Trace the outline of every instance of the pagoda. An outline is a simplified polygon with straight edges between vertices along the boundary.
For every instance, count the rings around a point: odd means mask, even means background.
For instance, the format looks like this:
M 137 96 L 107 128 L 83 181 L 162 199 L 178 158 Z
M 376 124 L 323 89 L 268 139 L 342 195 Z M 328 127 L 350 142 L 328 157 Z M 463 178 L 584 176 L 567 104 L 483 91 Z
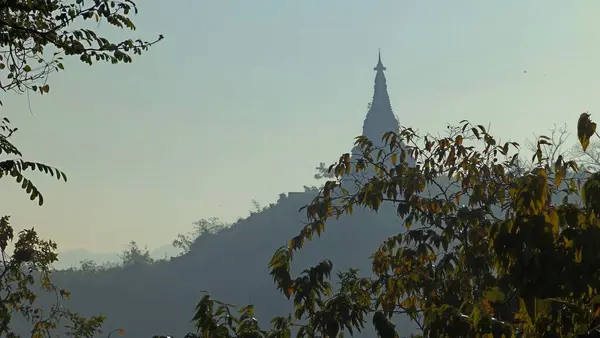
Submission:
M 384 71 L 386 70 L 381 59 L 381 53 L 379 52 L 377 65 L 374 69 L 376 73 L 374 84 L 373 98 L 369 106 L 369 110 L 364 121 L 362 135 L 367 137 L 377 145 L 382 146 L 381 139 L 384 133 L 392 131 L 398 133 L 400 128 L 399 122 L 392 110 L 390 99 L 387 88 L 387 83 Z
M 383 64 L 381 58 L 381 52 L 379 51 L 377 64 L 374 69 L 376 72 L 374 83 L 373 97 L 371 102 L 365 119 L 363 125 L 362 135 L 366 137 L 373 142 L 375 148 L 379 148 L 385 146 L 382 140 L 382 136 L 386 133 L 391 131 L 396 133 L 400 133 L 400 124 L 392 108 L 387 88 L 387 83 L 385 73 L 386 68 Z M 352 150 L 352 157 L 360 157 L 360 150 L 356 148 Z M 414 160 L 407 155 L 406 161 L 410 165 L 414 165 Z

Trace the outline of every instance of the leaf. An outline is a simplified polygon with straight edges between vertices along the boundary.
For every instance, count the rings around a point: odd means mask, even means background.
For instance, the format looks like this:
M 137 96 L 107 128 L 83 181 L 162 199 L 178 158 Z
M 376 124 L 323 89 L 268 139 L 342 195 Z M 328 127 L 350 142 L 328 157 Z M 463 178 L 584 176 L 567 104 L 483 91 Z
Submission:
M 397 153 L 393 153 L 391 157 L 392 164 L 396 165 L 397 163 L 397 157 L 398 159 Z
M 481 315 L 481 310 L 478 306 L 474 306 L 472 312 L 470 316 L 474 327 L 479 327 L 479 323 L 482 316 Z
M 557 212 L 553 207 L 548 213 L 549 222 L 553 233 L 556 234 L 559 232 L 559 216 Z
M 575 262 L 577 263 L 582 263 L 583 253 L 581 248 L 577 248 L 575 251 Z
M 577 126 L 577 135 L 584 152 L 585 152 L 590 143 L 590 139 L 594 134 L 596 130 L 596 124 L 590 120 L 590 113 L 585 112 L 580 115 Z
M 26 65 L 23 67 L 23 70 L 26 72 L 30 72 L 32 70 L 31 67 L 32 66 Z
M 555 171 L 555 186 L 558 187 L 559 187 L 566 175 L 566 171 L 561 168 L 559 168 L 559 169 Z
M 535 316 L 534 307 L 533 302 L 531 298 L 527 300 L 520 298 L 519 303 L 519 311 L 517 315 L 516 314 L 515 319 L 523 320 L 527 322 L 530 326 L 534 322 Z
M 408 214 L 410 210 L 410 207 L 408 203 L 399 203 L 397 207 L 397 214 L 402 218 Z
M 376 332 L 377 332 L 378 337 L 383 338 L 397 338 L 398 336 L 395 330 L 395 325 L 389 321 L 385 315 L 381 311 L 377 311 L 373 316 L 372 322 Z

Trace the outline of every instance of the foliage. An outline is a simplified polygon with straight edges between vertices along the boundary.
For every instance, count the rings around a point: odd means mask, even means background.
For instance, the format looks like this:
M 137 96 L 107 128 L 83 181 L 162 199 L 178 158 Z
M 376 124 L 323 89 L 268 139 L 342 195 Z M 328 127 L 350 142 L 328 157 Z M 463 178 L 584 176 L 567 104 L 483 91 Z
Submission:
M 577 155 L 578 162 L 582 156 L 581 154 L 577 154 L 573 151 L 569 151 L 566 149 L 567 143 L 571 134 L 570 134 L 566 125 L 558 126 L 555 123 L 552 128 L 548 130 L 548 136 L 534 134 L 534 140 L 528 140 L 524 143 L 526 148 L 533 153 L 537 152 L 538 142 L 543 138 L 548 144 L 541 148 L 545 164 L 550 166 L 555 163 L 559 156 L 563 155 L 563 158 L 569 158 L 573 155 Z M 531 164 L 528 169 L 535 167 L 535 163 Z M 581 149 L 581 145 L 577 145 L 576 149 Z
M 79 271 L 86 273 L 95 273 L 105 271 L 112 268 L 116 268 L 120 266 L 118 262 L 111 262 L 107 261 L 99 264 L 99 263 L 93 260 L 89 259 L 85 259 L 80 262 L 78 267 L 72 267 L 67 270 Z
M 87 28 L 83 21 L 93 19 L 98 26 L 102 21 L 118 28 L 136 29 L 130 17 L 138 11 L 135 3 L 130 0 L 117 1 L 105 0 L 77 0 L 73 1 L 59 0 L 37 0 L 33 1 L 0 1 L 0 73 L 4 74 L 4 80 L 0 82 L 0 88 L 5 91 L 26 92 L 30 90 L 44 94 L 49 92 L 48 75 L 53 72 L 65 69 L 62 56 L 73 56 L 91 66 L 96 60 L 113 63 L 131 63 L 133 55 L 139 55 L 163 37 L 150 42 L 128 39 L 121 41 L 112 41 Z M 69 293 L 54 286 L 50 281 L 51 264 L 57 260 L 56 246 L 54 242 L 40 239 L 34 229 L 24 230 L 15 235 L 7 215 L 0 219 L 0 252 L 2 259 L 0 270 L 0 336 L 12 337 L 17 336 L 11 327 L 12 318 L 19 314 L 33 325 L 31 332 L 32 337 L 48 336 L 64 320 L 67 334 L 76 337 L 90 337 L 99 331 L 104 319 L 101 315 L 87 319 L 69 311 L 60 305 L 60 299 L 69 297 Z M 44 198 L 32 181 L 25 177 L 24 172 L 37 170 L 66 181 L 67 177 L 63 172 L 44 164 L 22 160 L 22 155 L 9 139 L 16 130 L 10 127 L 8 119 L 4 118 L 0 123 L 0 155 L 6 156 L 0 163 L 0 178 L 12 176 L 33 200 L 37 200 L 41 206 Z M 32 290 L 37 281 L 43 290 L 56 293 L 58 302 L 50 308 L 42 309 L 36 305 L 37 294 Z M 9 245 L 13 245 L 11 254 Z
M 101 268 L 95 261 L 88 259 L 80 261 L 80 265 L 79 270 L 85 272 L 95 272 L 101 269 Z
M 576 145 L 571 148 L 567 153 L 569 157 L 576 159 L 579 165 L 581 170 L 593 172 L 600 171 L 600 141 L 596 140 L 596 141 L 591 142 L 586 151 L 583 151 L 580 145 Z
M 0 122 L 0 154 L 7 156 L 4 160 L 0 161 L 0 178 L 8 176 L 12 177 L 20 184 L 22 189 L 26 191 L 32 201 L 37 199 L 40 206 L 43 204 L 43 196 L 31 180 L 27 179 L 23 173 L 26 171 L 39 171 L 56 177 L 57 179 L 66 181 L 67 177 L 64 173 L 54 168 L 41 163 L 27 161 L 23 161 L 21 152 L 8 140 L 18 129 L 10 127 L 10 122 L 7 118 L 3 118 Z
M 43 94 L 48 93 L 50 88 L 47 82 L 48 75 L 53 72 L 64 70 L 63 56 L 74 56 L 84 63 L 91 65 L 95 62 L 101 61 L 113 63 L 131 63 L 133 55 L 139 55 L 150 46 L 162 39 L 162 35 L 153 41 L 149 42 L 138 39 L 128 39 L 121 41 L 112 41 L 98 33 L 93 29 L 74 27 L 86 27 L 85 20 L 97 26 L 104 22 L 113 27 L 132 30 L 136 28 L 131 19 L 132 15 L 138 12 L 136 4 L 130 0 L 77 0 L 73 1 L 59 0 L 40 0 L 38 1 L 0 1 L 0 73 L 4 72 L 5 80 L 0 82 L 0 88 L 5 91 L 14 90 L 21 92 L 30 90 Z
M 19 315 L 32 324 L 31 337 L 40 337 L 49 335 L 51 330 L 58 328 L 61 322 L 73 337 L 90 337 L 100 329 L 105 317 L 97 316 L 87 319 L 69 311 L 60 304 L 60 300 L 69 297 L 69 292 L 53 285 L 50 280 L 51 266 L 57 259 L 57 245 L 53 242 L 40 239 L 33 228 L 24 230 L 15 235 L 14 230 L 9 221 L 9 216 L 2 216 L 0 220 L 0 254 L 1 258 L 0 273 L 0 336 L 15 337 L 16 333 L 11 329 L 11 321 L 15 315 Z M 29 195 L 31 200 L 37 199 L 40 205 L 44 203 L 40 192 L 31 181 L 24 176 L 23 172 L 27 170 L 37 170 L 66 181 L 66 175 L 60 171 L 47 165 L 21 160 L 21 154 L 9 140 L 15 129 L 10 129 L 8 120 L 4 119 L 0 127 L 2 133 L 0 137 L 0 153 L 17 156 L 0 162 L 0 178 L 9 176 L 14 178 Z M 35 304 L 38 297 L 34 291 L 36 281 L 43 290 L 55 293 L 58 301 L 50 309 L 43 309 Z
M 258 325 L 258 321 L 254 317 L 254 309 L 252 305 L 247 306 L 239 310 L 239 318 L 234 316 L 231 310 L 232 306 L 212 299 L 207 293 L 202 298 L 196 307 L 196 313 L 193 319 L 198 330 L 199 336 L 204 337 L 212 336 L 217 337 L 228 337 L 233 336 L 250 338 L 257 337 L 257 333 L 266 334 L 266 332 L 262 331 Z M 192 334 L 187 335 L 190 337 L 198 335 Z
M 596 124 L 589 121 L 589 113 L 583 113 L 580 118 L 578 129 L 578 137 L 581 143 L 581 146 L 576 146 L 572 148 L 569 155 L 574 158 L 576 158 L 581 167 L 589 171 L 600 171 L 600 141 L 596 140 L 595 142 L 590 140 L 590 137 L 596 134 Z
M 276 252 L 269 266 L 276 286 L 287 297 L 294 300 L 294 316 L 274 318 L 271 329 L 265 330 L 249 319 L 253 316 L 244 308 L 240 317 L 229 308 L 205 296 L 199 304 L 194 319 L 202 337 L 289 337 L 294 327 L 299 337 L 335 337 L 363 329 L 369 317 L 379 337 L 398 337 L 393 322 L 394 317 L 405 314 L 419 326 L 421 337 L 569 337 L 599 336 L 600 323 L 600 185 L 600 173 L 593 173 L 584 181 L 567 174 L 578 170 L 577 163 L 558 157 L 550 164 L 543 156 L 549 138 L 541 136 L 536 145 L 533 160 L 535 166 L 523 174 L 513 169 L 519 157 L 517 142 L 501 142 L 490 134 L 485 127 L 462 121 L 456 134 L 444 137 L 420 136 L 410 128 L 383 136 L 384 147 L 376 148 L 373 141 L 361 136 L 355 140 L 363 154 L 357 159 L 345 153 L 330 169 L 337 179 L 326 182 L 318 197 L 305 208 L 309 222 L 295 238 Z M 338 274 L 340 285 L 335 292 L 328 279 L 334 265 L 327 260 L 295 277 L 290 273 L 294 252 L 302 248 L 305 242 L 325 231 L 328 220 L 343 217 L 359 207 L 378 211 L 385 204 L 393 204 L 406 229 L 382 242 L 371 257 L 374 276 L 360 277 L 355 270 Z M 587 113 L 580 116 L 577 134 L 584 151 L 595 133 L 595 125 Z M 353 172 L 373 170 L 374 176 L 358 184 L 359 189 L 350 191 L 342 178 Z M 408 166 L 405 160 L 409 154 L 418 159 L 418 166 Z M 581 194 L 583 204 L 575 203 L 568 197 Z M 563 196 L 561 203 L 553 204 L 552 196 Z
M 123 251 L 120 256 L 123 268 L 124 267 L 138 265 L 149 265 L 155 262 L 153 258 L 152 258 L 148 249 L 147 248 L 141 249 L 135 241 L 131 241 L 127 247 Z
M 275 206 L 275 204 L 273 203 L 268 204 L 270 205 L 263 206 L 257 201 L 253 199 L 252 202 L 253 209 L 254 210 L 250 211 L 250 215 L 258 214 L 267 210 Z
M 175 247 L 181 249 L 183 254 L 189 252 L 194 244 L 203 236 L 213 235 L 226 228 L 231 225 L 221 221 L 218 219 L 220 218 L 213 217 L 206 219 L 202 219 L 192 223 L 194 227 L 192 231 L 186 234 L 179 234 L 172 244 Z
M 318 180 L 325 179 L 334 179 L 335 177 L 334 173 L 332 173 L 324 162 L 321 162 L 318 167 L 315 168 L 316 174 L 315 172 L 314 179 Z
M 308 186 L 304 185 L 303 188 L 304 192 L 311 192 L 318 193 L 320 190 L 320 188 L 316 186 Z
M 578 121 L 577 132 L 578 138 L 581 144 L 583 151 L 586 151 L 588 146 L 589 146 L 591 137 L 596 133 L 596 124 L 590 120 L 590 114 L 586 112 L 581 114 Z

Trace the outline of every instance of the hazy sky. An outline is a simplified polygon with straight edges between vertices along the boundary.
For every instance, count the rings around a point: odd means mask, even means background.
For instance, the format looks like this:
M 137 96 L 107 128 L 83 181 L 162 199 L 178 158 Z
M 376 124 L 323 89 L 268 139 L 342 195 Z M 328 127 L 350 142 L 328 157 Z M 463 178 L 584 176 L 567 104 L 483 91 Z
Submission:
M 393 107 L 402 124 L 430 132 L 441 131 L 447 123 L 467 119 L 484 124 L 491 123 L 494 134 L 520 141 L 532 133 L 566 122 L 573 128 L 580 112 L 587 110 L 600 120 L 600 23 L 600 4 L 597 0 L 561 1 L 557 0 L 453 1 L 346 0 L 270 1 L 140 0 L 136 35 L 150 39 L 162 32 L 165 40 L 128 66 L 89 66 L 67 61 L 67 71 L 52 77 L 50 96 L 30 100 L 34 115 L 29 112 L 26 96 L 5 95 L 3 111 L 20 130 L 14 140 L 28 159 L 55 165 L 68 173 L 67 184 L 38 175 L 33 175 L 47 202 L 39 208 L 8 179 L 2 180 L 2 212 L 12 214 L 15 228 L 36 227 L 42 235 L 56 240 L 61 249 L 85 248 L 95 251 L 119 250 L 132 239 L 153 248 L 170 242 L 179 232 L 190 230 L 192 221 L 214 216 L 231 221 L 248 214 L 254 198 L 263 205 L 275 201 L 279 193 L 302 190 L 302 186 L 313 184 L 314 167 L 321 161 L 330 162 L 352 147 L 352 138 L 359 134 L 372 92 L 377 49 L 381 47 Z

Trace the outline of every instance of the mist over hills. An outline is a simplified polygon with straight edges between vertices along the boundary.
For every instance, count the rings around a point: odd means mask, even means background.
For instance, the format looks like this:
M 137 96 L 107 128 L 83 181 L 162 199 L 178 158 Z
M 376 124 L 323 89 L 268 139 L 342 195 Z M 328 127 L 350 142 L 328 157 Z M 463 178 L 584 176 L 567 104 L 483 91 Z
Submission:
M 292 303 L 277 291 L 268 272 L 267 265 L 274 251 L 284 244 L 301 230 L 304 214 L 298 212 L 299 207 L 309 202 L 315 192 L 282 195 L 275 205 L 238 222 L 231 227 L 216 234 L 208 234 L 200 237 L 189 253 L 169 260 L 162 260 L 150 265 L 136 265 L 112 268 L 97 272 L 72 270 L 60 271 L 54 274 L 54 282 L 72 292 L 72 299 L 64 305 L 86 316 L 102 314 L 107 316 L 106 329 L 121 327 L 125 329 L 129 337 L 150 337 L 156 334 L 168 334 L 178 337 L 194 330 L 190 322 L 196 304 L 201 296 L 201 290 L 207 290 L 214 299 L 241 306 L 251 303 L 256 306 L 256 316 L 265 326 L 273 316 L 284 315 L 292 312 Z M 332 260 L 335 272 L 352 268 L 361 268 L 361 275 L 370 275 L 369 257 L 381 241 L 400 230 L 401 224 L 393 207 L 384 207 L 378 214 L 357 210 L 354 215 L 343 220 L 331 222 L 322 237 L 307 244 L 305 248 L 297 254 L 292 267 L 293 272 L 297 273 L 326 259 Z M 398 332 L 409 333 L 403 327 L 410 328 L 405 321 Z
M 66 288 L 72 292 L 72 299 L 63 304 L 85 316 L 102 314 L 108 317 L 105 329 L 125 328 L 128 337 L 150 337 L 157 334 L 167 334 L 178 338 L 194 331 L 191 320 L 195 306 L 202 295 L 201 291 L 208 291 L 213 299 L 240 306 L 254 303 L 256 318 L 267 328 L 271 318 L 293 312 L 293 303 L 277 291 L 266 267 L 276 249 L 283 245 L 300 231 L 305 214 L 298 212 L 300 206 L 310 202 L 316 192 L 310 191 L 303 193 L 282 194 L 276 203 L 243 219 L 215 234 L 206 234 L 198 238 L 188 253 L 166 260 L 159 260 L 149 265 L 137 264 L 94 271 L 85 271 L 72 269 L 56 272 L 53 277 L 56 284 Z M 402 231 L 403 225 L 392 204 L 384 204 L 377 213 L 370 210 L 357 209 L 352 215 L 329 222 L 323 235 L 306 244 L 304 248 L 295 254 L 291 273 L 298 274 L 302 270 L 315 265 L 324 259 L 330 259 L 333 263 L 335 272 L 344 271 L 350 268 L 360 269 L 360 276 L 372 276 L 369 258 L 383 240 Z M 405 317 L 398 316 L 395 321 L 398 333 L 402 336 L 415 332 L 416 326 Z M 366 330 L 354 335 L 358 337 L 376 337 L 375 333 L 368 324 Z M 560 203 L 562 196 L 557 194 L 553 198 L 553 203 Z M 332 281 L 336 284 L 337 278 L 333 277 Z
M 89 251 L 85 249 L 76 249 L 59 252 L 59 261 L 52 265 L 58 270 L 63 270 L 75 267 L 79 267 L 82 261 L 92 261 L 99 265 L 108 264 L 115 264 L 121 261 L 120 252 L 104 252 L 98 253 Z M 160 247 L 150 251 L 150 256 L 155 259 L 160 259 L 169 258 L 180 254 L 181 250 L 170 245 L 164 245 Z
M 201 296 L 201 290 L 206 290 L 215 299 L 240 306 L 255 304 L 255 317 L 267 328 L 272 317 L 293 313 L 293 304 L 277 291 L 267 268 L 273 253 L 280 247 L 286 245 L 302 228 L 307 214 L 299 212 L 299 208 L 309 203 L 319 191 L 305 188 L 304 192 L 280 194 L 277 202 L 256 212 L 215 234 L 208 233 L 198 237 L 185 255 L 144 264 L 136 264 L 98 269 L 68 269 L 54 273 L 53 282 L 69 290 L 73 296 L 66 306 L 84 316 L 103 314 L 108 318 L 104 329 L 124 328 L 130 337 L 151 337 L 159 333 L 180 337 L 194 330 L 190 322 L 195 307 Z M 335 272 L 359 268 L 362 276 L 371 276 L 370 256 L 383 240 L 401 231 L 402 224 L 393 205 L 384 205 L 378 212 L 355 210 L 353 216 L 329 222 L 327 230 L 321 237 L 307 244 L 295 257 L 291 272 L 296 274 L 327 259 L 333 262 Z M 400 126 L 391 106 L 383 64 L 380 54 L 377 61 L 372 101 L 363 125 L 363 135 L 375 141 L 388 131 L 398 131 Z M 82 251 L 69 254 L 64 252 L 61 258 L 63 267 L 77 265 L 87 253 Z M 398 317 L 398 333 L 406 336 L 417 327 L 409 323 L 407 317 Z M 376 335 L 369 327 L 361 336 L 372 337 Z M 91 260 L 105 259 L 113 260 L 114 256 L 109 255 L 96 257 Z M 331 282 L 337 283 L 334 275 Z
M 309 203 L 318 194 L 318 189 L 305 189 L 304 192 L 281 194 L 276 202 L 215 233 L 205 233 L 196 239 L 185 254 L 177 256 L 177 248 L 162 247 L 151 252 L 148 259 L 119 266 L 85 269 L 70 268 L 87 259 L 100 263 L 120 261 L 118 253 L 95 254 L 82 250 L 62 253 L 57 268 L 65 269 L 53 273 L 53 283 L 72 292 L 71 299 L 62 304 L 84 316 L 103 315 L 108 318 L 104 326 L 105 333 L 120 327 L 127 331 L 127 337 L 151 337 L 155 335 L 182 337 L 195 330 L 191 322 L 195 307 L 206 290 L 214 299 L 239 306 L 255 305 L 255 316 L 265 329 L 274 316 L 285 316 L 293 311 L 293 302 L 287 299 L 277 290 L 269 273 L 268 263 L 277 249 L 287 244 L 303 227 L 307 215 L 298 209 Z M 361 277 L 373 276 L 370 257 L 384 240 L 403 231 L 404 225 L 392 203 L 383 203 L 377 212 L 356 208 L 352 215 L 328 221 L 325 232 L 321 236 L 305 244 L 303 249 L 295 254 L 291 269 L 294 276 L 326 259 L 333 261 L 333 272 L 346 271 L 351 268 L 360 270 Z M 380 139 L 385 132 L 398 129 L 399 124 L 391 108 L 383 66 L 379 56 L 372 103 L 363 126 L 363 134 L 373 140 Z M 417 327 L 402 314 L 394 318 L 398 335 L 407 336 L 416 332 Z M 361 333 L 355 332 L 355 337 L 376 337 L 367 317 L 367 328 Z M 39 301 L 52 305 L 57 299 L 47 295 Z M 430 187 L 424 194 L 435 195 L 437 187 Z M 451 182 L 442 178 L 437 184 L 445 186 Z M 563 196 L 554 195 L 553 198 L 557 204 Z M 492 211 L 501 217 L 499 208 Z M 337 279 L 334 275 L 331 282 L 336 283 Z

